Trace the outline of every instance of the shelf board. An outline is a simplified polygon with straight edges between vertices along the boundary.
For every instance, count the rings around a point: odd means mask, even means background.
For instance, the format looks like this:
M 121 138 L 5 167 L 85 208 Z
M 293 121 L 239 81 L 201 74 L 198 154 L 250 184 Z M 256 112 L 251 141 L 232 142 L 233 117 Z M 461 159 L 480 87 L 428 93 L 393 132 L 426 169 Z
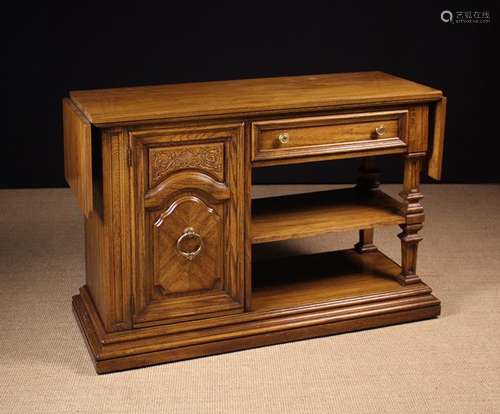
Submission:
M 400 266 L 379 251 L 368 252 L 360 254 L 353 249 L 346 250 L 317 254 L 291 257 L 255 262 L 253 268 L 252 311 L 269 311 L 275 309 L 287 309 L 316 304 L 337 302 L 346 299 L 353 298 L 361 300 L 383 294 L 393 293 L 401 295 L 405 291 L 412 292 L 426 290 L 431 291 L 424 283 L 419 283 L 408 286 L 402 286 L 396 279 L 401 270 Z
M 319 235 L 325 233 L 348 230 L 370 228 L 376 225 L 404 223 L 405 219 L 400 213 L 401 203 L 379 190 L 366 194 L 350 188 L 345 189 L 258 199 L 252 201 L 251 239 L 253 244 Z

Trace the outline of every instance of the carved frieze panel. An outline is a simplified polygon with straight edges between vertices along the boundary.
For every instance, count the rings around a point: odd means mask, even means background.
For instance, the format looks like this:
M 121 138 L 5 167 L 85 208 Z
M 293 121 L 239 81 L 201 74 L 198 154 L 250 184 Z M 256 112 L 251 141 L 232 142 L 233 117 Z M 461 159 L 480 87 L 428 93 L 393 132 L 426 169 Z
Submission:
M 178 147 L 151 148 L 149 151 L 149 161 L 150 173 L 149 178 L 150 186 L 152 187 L 158 184 L 169 175 L 176 171 L 190 169 L 202 171 L 207 173 L 220 182 L 224 181 L 224 143 L 211 143 L 213 144 L 193 145 Z

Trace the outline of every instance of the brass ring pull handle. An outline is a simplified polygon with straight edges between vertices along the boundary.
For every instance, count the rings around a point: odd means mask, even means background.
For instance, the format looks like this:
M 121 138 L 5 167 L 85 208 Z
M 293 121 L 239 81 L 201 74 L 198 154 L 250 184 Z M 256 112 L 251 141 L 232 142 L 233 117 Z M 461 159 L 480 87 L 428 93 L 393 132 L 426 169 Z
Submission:
M 280 135 L 279 133 L 278 139 L 281 144 L 287 144 L 289 141 L 289 135 L 286 133 L 281 133 Z
M 384 125 L 380 125 L 380 126 L 375 128 L 375 130 L 377 137 L 382 137 L 385 133 L 386 131 Z
M 201 236 L 197 233 L 196 233 L 192 227 L 187 227 L 177 241 L 176 245 L 178 252 L 188 260 L 190 261 L 200 254 L 203 248 L 203 242 Z M 186 239 L 191 239 L 189 238 L 194 238 L 198 239 L 199 245 L 195 250 L 191 251 L 187 251 L 183 250 L 181 246 L 182 242 Z

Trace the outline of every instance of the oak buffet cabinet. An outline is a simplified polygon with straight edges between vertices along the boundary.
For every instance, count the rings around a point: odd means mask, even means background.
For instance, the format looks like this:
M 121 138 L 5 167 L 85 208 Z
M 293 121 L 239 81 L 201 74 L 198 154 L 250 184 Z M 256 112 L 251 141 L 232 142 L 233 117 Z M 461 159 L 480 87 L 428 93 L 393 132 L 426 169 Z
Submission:
M 439 180 L 441 173 L 446 97 L 438 90 L 380 72 L 364 72 L 81 91 L 74 91 L 63 101 L 65 176 L 84 214 L 86 283 L 73 299 L 73 308 L 98 372 L 102 373 L 248 348 L 434 317 L 440 313 L 440 303 L 417 273 L 417 248 L 424 219 L 419 183 L 422 166 L 427 165 L 429 175 Z M 352 188 L 252 200 L 252 168 L 339 159 L 360 158 L 359 180 Z M 359 241 L 353 249 L 258 262 L 252 259 L 252 245 L 339 231 L 359 231 Z M 374 156 L 400 156 L 404 177 L 399 200 L 387 195 L 379 188 Z M 384 255 L 373 243 L 374 227 L 381 225 L 400 226 L 401 265 Z

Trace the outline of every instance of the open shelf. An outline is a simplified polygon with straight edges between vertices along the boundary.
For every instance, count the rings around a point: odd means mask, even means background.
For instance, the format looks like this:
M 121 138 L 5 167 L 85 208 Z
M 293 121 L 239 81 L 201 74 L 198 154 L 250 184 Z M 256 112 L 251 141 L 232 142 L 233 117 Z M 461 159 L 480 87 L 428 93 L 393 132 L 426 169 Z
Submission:
M 427 289 L 426 284 L 420 283 L 409 286 L 402 286 L 396 279 L 401 270 L 397 264 L 379 251 L 367 252 L 361 254 L 352 249 L 339 251 L 261 261 L 256 261 L 253 266 L 252 311 L 267 311 L 277 309 L 289 309 L 307 305 L 335 302 L 350 298 L 362 300 L 371 296 L 389 293 L 400 294 L 404 291 L 419 291 Z
M 317 235 L 330 232 L 358 229 L 370 228 L 375 225 L 404 223 L 405 219 L 400 213 L 401 203 L 379 190 L 369 192 L 362 192 L 352 188 L 311 193 L 258 199 L 252 200 L 251 242 L 255 244 Z

